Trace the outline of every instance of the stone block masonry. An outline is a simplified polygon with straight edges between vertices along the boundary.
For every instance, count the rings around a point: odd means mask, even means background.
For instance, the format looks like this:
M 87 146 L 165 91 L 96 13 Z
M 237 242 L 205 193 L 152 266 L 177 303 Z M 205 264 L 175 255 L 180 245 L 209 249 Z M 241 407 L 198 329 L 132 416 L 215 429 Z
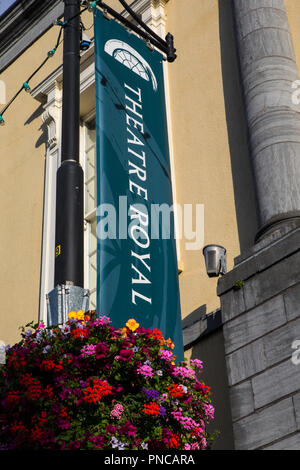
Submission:
M 295 340 L 300 340 L 300 229 L 296 228 L 282 237 L 270 237 L 268 246 L 265 240 L 255 245 L 246 258 L 239 258 L 233 270 L 218 281 L 218 292 L 221 302 L 224 338 L 235 446 L 235 450 L 252 450 L 256 449 L 277 450 L 300 450 L 300 366 L 292 362 L 292 345 Z M 237 290 L 236 284 L 237 280 L 244 281 L 243 286 Z

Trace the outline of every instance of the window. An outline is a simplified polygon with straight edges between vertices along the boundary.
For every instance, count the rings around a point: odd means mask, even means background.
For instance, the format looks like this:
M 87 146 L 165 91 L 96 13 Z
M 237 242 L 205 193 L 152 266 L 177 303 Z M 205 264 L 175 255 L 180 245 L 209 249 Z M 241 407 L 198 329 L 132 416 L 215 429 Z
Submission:
M 97 200 L 96 177 L 96 138 L 95 119 L 93 119 L 85 124 L 84 141 L 84 208 L 85 230 L 85 288 L 90 289 L 90 310 L 96 310 L 96 293 L 97 271 L 97 259 L 96 212 Z

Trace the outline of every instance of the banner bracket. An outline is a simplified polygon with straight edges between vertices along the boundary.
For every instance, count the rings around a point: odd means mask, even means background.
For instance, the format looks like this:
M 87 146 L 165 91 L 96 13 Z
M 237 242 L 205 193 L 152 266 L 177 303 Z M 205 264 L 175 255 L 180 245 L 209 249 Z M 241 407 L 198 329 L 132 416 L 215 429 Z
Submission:
M 146 25 L 124 0 L 119 0 L 120 2 L 126 10 L 132 17 L 143 29 L 142 29 L 123 16 L 101 0 L 97 0 L 97 5 L 104 11 L 112 16 L 126 27 L 129 28 L 144 39 L 148 44 L 151 43 L 155 47 L 165 54 L 166 54 L 168 62 L 174 62 L 177 56 L 176 54 L 176 50 L 174 46 L 174 38 L 172 34 L 168 33 L 165 41 L 160 37 Z

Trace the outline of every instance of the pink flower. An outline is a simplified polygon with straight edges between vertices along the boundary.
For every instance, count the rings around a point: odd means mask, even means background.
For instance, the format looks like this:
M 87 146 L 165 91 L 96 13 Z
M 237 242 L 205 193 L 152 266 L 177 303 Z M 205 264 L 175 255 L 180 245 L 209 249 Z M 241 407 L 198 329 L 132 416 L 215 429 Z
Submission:
M 173 353 L 171 351 L 167 350 L 161 350 L 160 353 L 160 358 L 168 361 L 172 360 L 173 356 Z
M 94 326 L 102 326 L 111 323 L 111 320 L 106 316 L 100 316 L 93 321 L 92 321 L 91 325 Z
M 81 349 L 81 353 L 80 356 L 83 357 L 84 357 L 95 354 L 96 350 L 96 345 L 90 344 L 92 345 L 86 345 Z
M 214 408 L 211 404 L 207 403 L 206 404 L 205 402 L 204 407 L 205 416 L 211 420 L 215 419 L 214 418 L 214 413 L 215 409 Z
M 203 367 L 203 362 L 200 360 L 196 358 L 197 359 L 192 359 L 190 362 L 191 366 L 193 366 L 197 368 L 202 369 Z
M 115 418 L 120 419 L 122 414 L 124 410 L 124 407 L 120 404 L 116 404 L 110 414 L 111 418 Z
M 146 377 L 153 377 L 153 368 L 148 365 L 142 365 L 137 369 L 137 373 Z
M 207 440 L 204 438 L 202 438 L 201 445 L 202 445 L 202 449 L 205 449 L 207 446 Z
M 193 379 L 195 378 L 195 371 L 191 369 L 186 367 L 178 366 L 179 367 L 175 367 L 173 373 L 172 371 L 172 375 L 179 377 Z

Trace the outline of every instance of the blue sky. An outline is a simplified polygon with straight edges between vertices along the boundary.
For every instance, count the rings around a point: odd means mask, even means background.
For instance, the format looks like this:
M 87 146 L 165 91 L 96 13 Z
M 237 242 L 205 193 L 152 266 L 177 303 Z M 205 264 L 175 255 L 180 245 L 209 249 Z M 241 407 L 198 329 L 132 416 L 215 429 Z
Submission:
M 14 3 L 15 3 L 16 0 L 0 0 L 0 15 L 1 15 Z

